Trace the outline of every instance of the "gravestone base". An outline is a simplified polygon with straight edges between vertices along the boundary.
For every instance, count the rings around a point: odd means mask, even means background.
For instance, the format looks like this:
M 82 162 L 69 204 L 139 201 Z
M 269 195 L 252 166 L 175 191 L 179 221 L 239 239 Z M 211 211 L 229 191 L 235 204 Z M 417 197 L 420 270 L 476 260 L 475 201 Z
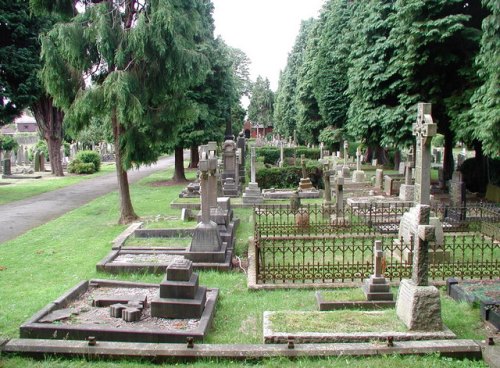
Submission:
M 345 165 L 341 167 L 343 168 L 342 169 L 340 173 L 341 173 L 341 177 L 345 178 L 349 178 L 350 176 L 350 170 L 349 166 Z
M 219 230 L 216 223 L 212 221 L 208 223 L 199 223 L 195 229 L 193 235 L 192 241 L 189 250 L 191 252 L 217 252 L 221 250 L 222 244 L 220 235 Z
M 390 290 L 390 286 L 385 277 L 376 277 L 373 275 L 369 278 L 364 280 L 364 284 L 362 288 L 365 295 L 368 301 L 392 301 L 394 298 L 392 293 Z
M 413 201 L 414 199 L 414 185 L 401 184 L 399 191 L 399 198 L 404 201 Z
M 242 200 L 244 204 L 259 204 L 263 203 L 263 197 L 260 189 L 257 182 L 250 182 L 245 190 L 245 191 L 243 195 Z
M 352 175 L 352 182 L 356 183 L 360 183 L 365 182 L 366 178 L 365 172 L 361 170 L 355 170 Z
M 239 183 L 236 183 L 234 178 L 230 177 L 226 179 L 225 179 L 223 183 L 222 190 L 223 196 L 226 197 L 238 197 L 240 192 Z
M 444 328 L 441 317 L 441 307 L 439 290 L 434 286 L 418 286 L 411 280 L 405 279 L 400 282 L 398 297 L 396 304 L 396 311 L 397 315 L 407 327 L 409 330 L 418 331 L 442 331 Z
M 449 262 L 451 256 L 449 251 L 445 251 L 442 249 L 429 249 L 428 254 L 429 263 L 431 264 L 436 263 L 444 263 Z M 413 262 L 413 253 L 412 251 L 408 249 L 404 249 L 402 254 L 401 257 L 402 262 L 407 262 L 410 264 L 414 263 Z
M 301 191 L 308 191 L 314 189 L 314 188 L 309 178 L 301 178 L 299 184 L 299 188 L 297 188 Z

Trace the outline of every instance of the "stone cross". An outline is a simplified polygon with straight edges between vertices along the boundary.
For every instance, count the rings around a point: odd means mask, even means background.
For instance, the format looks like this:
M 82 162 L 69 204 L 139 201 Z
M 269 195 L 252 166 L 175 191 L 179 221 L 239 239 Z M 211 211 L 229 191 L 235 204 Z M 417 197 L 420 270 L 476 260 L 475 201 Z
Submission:
M 374 246 L 374 274 L 375 278 L 382 277 L 382 263 L 384 254 L 383 252 L 382 245 L 382 241 L 378 240 L 376 240 Z
M 430 205 L 421 205 L 417 204 L 416 209 L 416 218 L 417 224 L 414 242 L 415 240 L 413 259 L 412 281 L 418 286 L 428 286 L 429 249 L 429 242 L 435 239 L 435 226 L 429 225 L 430 213 Z
M 256 183 L 256 153 L 255 146 L 252 146 L 251 149 L 251 181 L 252 183 Z
M 416 137 L 416 161 L 415 184 L 415 204 L 430 205 L 430 175 L 431 153 L 431 143 L 432 137 L 437 133 L 437 127 L 434 123 L 431 114 L 431 109 L 432 105 L 429 103 L 419 103 L 418 106 L 417 120 L 413 127 L 413 133 Z
M 348 143 L 346 140 L 344 143 L 344 166 L 347 166 L 348 150 Z
M 358 147 L 356 153 L 357 165 L 357 169 L 355 170 L 360 171 L 361 169 L 361 149 L 362 148 Z
M 24 154 L 25 164 L 28 165 L 30 164 L 29 155 L 28 149 L 26 145 L 24 148 Z
M 302 175 L 303 180 L 304 179 L 307 178 L 306 166 L 305 161 L 305 156 L 303 153 L 301 156 Z
M 412 183 L 412 170 L 414 166 L 414 158 L 413 147 L 411 147 L 407 157 L 405 175 L 405 185 L 411 185 Z

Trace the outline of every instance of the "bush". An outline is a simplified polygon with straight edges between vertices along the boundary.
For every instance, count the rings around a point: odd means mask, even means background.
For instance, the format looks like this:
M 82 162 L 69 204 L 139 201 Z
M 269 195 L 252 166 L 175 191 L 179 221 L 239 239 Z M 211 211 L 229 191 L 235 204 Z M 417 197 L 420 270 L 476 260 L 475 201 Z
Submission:
M 285 166 L 281 168 L 277 167 L 258 167 L 256 173 L 256 179 L 262 189 L 277 188 L 297 188 L 302 175 L 302 170 L 300 166 Z M 321 165 L 319 163 L 309 162 L 306 165 L 306 170 L 313 185 L 318 188 L 323 188 Z
M 101 160 L 99 153 L 98 153 L 94 151 L 89 150 L 85 151 L 81 151 L 76 154 L 75 160 L 72 161 L 78 160 L 82 163 L 93 163 L 95 172 L 99 171 L 100 170 Z
M 19 145 L 17 141 L 13 138 L 11 136 L 1 135 L 0 136 L 0 150 L 7 151 L 13 151 L 18 149 Z
M 444 145 L 444 135 L 440 134 L 436 134 L 432 139 L 431 144 L 435 147 L 443 147 Z
M 96 172 L 94 163 L 93 162 L 85 163 L 80 160 L 76 158 L 68 164 L 68 172 L 76 174 L 92 174 Z

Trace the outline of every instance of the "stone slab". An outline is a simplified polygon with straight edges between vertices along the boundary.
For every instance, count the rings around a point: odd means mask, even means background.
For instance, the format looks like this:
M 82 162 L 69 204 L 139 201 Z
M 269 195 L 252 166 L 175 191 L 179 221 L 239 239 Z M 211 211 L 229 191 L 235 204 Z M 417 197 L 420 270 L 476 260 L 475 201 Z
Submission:
M 316 291 L 316 301 L 319 311 L 328 311 L 342 309 L 355 309 L 368 310 L 375 309 L 392 308 L 396 305 L 395 301 L 389 301 L 385 300 L 379 301 L 375 300 L 361 301 L 325 301 L 322 296 L 322 292 Z
M 199 285 L 199 278 L 198 274 L 193 273 L 189 281 L 177 281 L 165 280 L 160 283 L 160 298 L 175 298 L 194 299 Z
M 438 354 L 445 356 L 477 358 L 481 358 L 481 345 L 472 340 L 403 341 L 394 343 L 392 348 L 379 343 L 336 343 L 314 344 L 295 344 L 293 349 L 289 349 L 286 344 L 247 344 L 194 344 L 193 348 L 187 348 L 186 343 L 178 344 L 174 343 L 170 344 L 115 342 L 97 341 L 96 346 L 89 346 L 86 341 L 28 339 L 13 339 L 5 344 L 3 353 L 19 355 L 23 354 L 39 357 L 50 355 L 101 360 L 105 358 L 111 359 L 139 358 L 155 361 L 197 358 L 252 359 L 275 357 L 297 357 L 372 356 L 386 354 L 417 355 Z
M 139 303 L 143 305 L 147 305 L 147 298 L 144 294 L 143 296 L 122 294 L 124 295 L 113 296 L 111 297 L 101 297 L 92 301 L 92 305 L 96 307 L 106 307 L 115 304 L 122 304 L 135 303 Z
M 296 343 L 340 343 L 355 342 L 380 341 L 386 341 L 388 337 L 392 337 L 396 341 L 423 340 L 432 340 L 455 339 L 456 335 L 450 330 L 445 327 L 442 331 L 410 331 L 404 332 L 388 331 L 366 332 L 349 333 L 335 332 L 328 333 L 306 332 L 293 333 L 289 332 L 274 332 L 270 318 L 274 312 L 270 311 L 264 311 L 263 320 L 263 335 L 265 344 L 287 343 L 289 338 L 293 338 Z

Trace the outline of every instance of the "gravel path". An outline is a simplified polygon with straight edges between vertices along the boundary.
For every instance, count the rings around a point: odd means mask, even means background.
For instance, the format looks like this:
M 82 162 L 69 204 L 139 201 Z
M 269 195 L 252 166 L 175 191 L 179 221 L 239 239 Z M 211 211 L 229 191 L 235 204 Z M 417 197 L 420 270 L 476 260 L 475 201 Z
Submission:
M 41 225 L 85 204 L 98 197 L 118 189 L 116 173 L 110 173 L 93 179 L 85 180 L 73 185 L 18 201 L 9 203 L 4 205 L 0 205 L 0 244 L 13 239 L 31 229 Z M 156 171 L 163 170 L 174 164 L 174 157 L 168 157 L 159 160 L 156 164 L 139 168 L 139 170 L 129 170 L 128 175 L 129 183 L 133 183 L 151 174 Z

